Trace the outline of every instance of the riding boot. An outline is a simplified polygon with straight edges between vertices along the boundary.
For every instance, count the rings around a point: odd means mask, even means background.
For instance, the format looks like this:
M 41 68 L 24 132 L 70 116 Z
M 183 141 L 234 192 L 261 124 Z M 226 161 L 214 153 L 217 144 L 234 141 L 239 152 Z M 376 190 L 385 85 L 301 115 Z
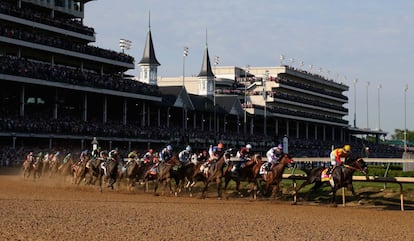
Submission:
M 326 174 L 329 175 L 331 175 L 332 169 L 333 169 L 331 165 L 330 167 L 328 167 Z

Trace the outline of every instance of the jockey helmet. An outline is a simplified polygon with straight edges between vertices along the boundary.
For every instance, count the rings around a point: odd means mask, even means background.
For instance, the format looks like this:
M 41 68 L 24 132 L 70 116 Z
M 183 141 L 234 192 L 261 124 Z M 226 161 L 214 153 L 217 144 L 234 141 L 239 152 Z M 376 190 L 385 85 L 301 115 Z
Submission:
M 191 152 L 192 149 L 191 146 L 188 145 L 186 148 L 186 151 Z
M 167 150 L 171 151 L 172 150 L 172 146 L 171 145 L 167 145 Z
M 246 147 L 246 148 L 250 150 L 251 148 L 252 150 L 252 145 L 251 144 L 247 144 Z
M 281 150 L 282 148 L 283 150 L 283 145 L 282 144 L 278 144 L 277 148 Z
M 67 155 L 67 157 L 71 157 L 71 153 L 69 152 Z
M 113 157 L 117 155 L 117 151 L 115 150 L 111 150 L 109 153 L 109 157 Z
M 58 150 L 55 154 L 55 156 L 58 156 L 60 153 Z
M 219 143 L 217 147 L 220 149 L 222 149 L 224 147 L 223 143 Z
M 30 152 L 29 155 L 32 156 L 33 156 L 33 152 Z
M 135 152 L 131 152 L 128 154 L 128 158 L 136 158 L 136 153 Z
M 351 146 L 349 145 L 344 145 L 343 150 L 346 152 L 350 152 L 351 150 Z
M 153 153 L 153 149 L 149 149 L 148 152 L 152 154 Z

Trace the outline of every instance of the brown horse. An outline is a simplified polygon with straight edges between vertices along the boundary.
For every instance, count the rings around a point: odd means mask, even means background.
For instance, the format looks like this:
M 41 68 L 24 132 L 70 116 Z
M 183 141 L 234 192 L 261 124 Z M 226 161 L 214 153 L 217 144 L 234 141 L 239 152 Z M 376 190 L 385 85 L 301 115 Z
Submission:
M 271 170 L 264 174 L 259 175 L 259 177 L 256 181 L 256 183 L 254 189 L 257 190 L 258 185 L 260 190 L 261 188 L 261 180 L 265 182 L 264 194 L 269 194 L 270 188 L 272 185 L 273 187 L 272 191 L 272 195 L 275 199 L 277 197 L 276 196 L 279 191 L 279 185 L 282 179 L 283 175 L 284 169 L 293 162 L 293 161 L 292 157 L 288 154 L 283 154 L 278 164 L 272 166 Z M 254 197 L 256 197 L 256 194 L 254 194 Z
M 164 188 L 161 195 L 165 195 L 165 192 L 168 185 L 171 194 L 173 191 L 171 185 L 171 170 L 176 166 L 180 165 L 178 154 L 174 154 L 168 161 L 164 162 L 159 162 L 157 168 L 155 176 L 155 179 L 154 194 L 157 195 L 157 191 L 158 187 L 159 184 L 164 183 Z M 148 181 L 149 180 L 154 179 L 154 175 L 150 173 L 150 170 L 148 170 L 144 178 L 147 183 Z
M 132 188 L 138 180 L 139 178 L 140 170 L 142 170 L 142 166 L 144 165 L 142 160 L 136 159 L 131 159 L 133 160 L 129 160 L 129 163 L 119 168 L 118 173 L 118 179 L 119 179 L 118 183 L 118 187 L 120 187 L 121 180 L 124 178 L 126 179 L 126 185 L 128 190 L 132 192 Z
M 227 190 L 227 187 L 230 181 L 232 180 L 236 182 L 236 190 L 238 195 L 242 197 L 243 197 L 240 190 L 240 181 L 244 181 L 254 184 L 255 181 L 261 165 L 262 165 L 263 161 L 262 162 L 262 157 L 260 154 L 256 154 L 251 158 L 247 161 L 247 162 L 243 164 L 239 171 L 237 172 L 232 171 L 232 170 L 234 163 L 231 163 L 226 169 L 224 176 L 225 181 L 224 184 L 224 190 Z
M 25 179 L 29 178 L 33 170 L 33 166 L 34 160 L 26 159 L 23 163 L 23 175 L 24 179 Z
M 81 181 L 85 179 L 88 171 L 86 166 L 90 159 L 91 159 L 91 155 L 85 155 L 80 161 L 72 166 L 73 174 L 73 182 L 75 185 L 79 185 Z
M 214 181 L 216 182 L 217 188 L 218 199 L 220 200 L 222 197 L 222 189 L 221 185 L 225 170 L 228 166 L 230 162 L 231 152 L 231 150 L 226 150 L 219 158 L 218 160 L 213 162 L 210 167 L 209 167 L 207 172 L 201 172 L 197 173 L 196 178 L 202 178 L 200 179 L 204 181 L 204 189 L 203 187 L 201 198 L 206 198 L 206 193 L 208 189 L 209 184 Z

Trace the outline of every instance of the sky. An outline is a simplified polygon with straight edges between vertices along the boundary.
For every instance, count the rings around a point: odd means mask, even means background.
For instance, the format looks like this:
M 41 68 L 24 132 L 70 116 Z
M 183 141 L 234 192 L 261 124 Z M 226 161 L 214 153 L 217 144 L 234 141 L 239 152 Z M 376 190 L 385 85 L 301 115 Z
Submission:
M 413 79 L 414 61 L 410 58 L 414 57 L 414 1 L 410 0 L 389 1 L 385 0 L 352 0 L 342 1 L 320 0 L 311 1 L 305 0 L 282 1 L 278 0 L 211 0 L 207 1 L 191 0 L 176 0 L 172 1 L 158 0 L 97 0 L 86 3 L 84 24 L 95 29 L 97 41 L 92 45 L 121 52 L 118 41 L 122 38 L 132 41 L 132 47 L 125 52 L 134 57 L 137 63 L 141 60 L 144 48 L 146 35 L 150 24 L 156 56 L 161 65 L 158 69 L 158 77 L 183 76 L 183 48 L 188 47 L 189 51 L 185 61 L 185 76 L 199 75 L 205 46 L 208 45 L 210 60 L 214 62 L 214 55 L 219 57 L 219 66 L 280 66 L 280 55 L 285 56 L 284 64 L 314 72 L 343 83 L 349 86 L 349 91 L 343 93 L 349 97 L 349 102 L 346 106 L 349 110 L 349 115 L 345 117 L 352 127 L 356 115 L 356 126 L 360 128 L 380 129 L 388 132 L 387 139 L 398 129 L 414 130 L 414 84 Z M 140 69 L 136 68 L 128 73 L 138 76 Z

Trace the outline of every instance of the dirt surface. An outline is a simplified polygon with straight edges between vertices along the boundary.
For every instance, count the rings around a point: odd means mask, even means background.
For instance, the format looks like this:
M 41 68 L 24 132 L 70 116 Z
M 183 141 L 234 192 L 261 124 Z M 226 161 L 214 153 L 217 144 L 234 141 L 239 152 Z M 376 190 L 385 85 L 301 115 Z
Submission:
M 303 203 L 299 205 L 292 205 L 287 201 L 278 201 L 266 199 L 253 201 L 248 198 L 230 198 L 218 201 L 213 185 L 209 190 L 208 197 L 200 200 L 198 192 L 192 199 L 183 193 L 179 196 L 156 196 L 139 190 L 129 192 L 124 188 L 120 190 L 111 190 L 105 189 L 103 193 L 99 192 L 96 186 L 75 186 L 58 178 L 51 179 L 45 178 L 36 181 L 23 179 L 21 175 L 6 173 L 2 171 L 0 175 L 0 240 L 348 240 L 414 240 L 414 211 L 385 210 L 381 208 L 351 205 L 346 207 L 339 206 L 336 208 L 326 205 Z

